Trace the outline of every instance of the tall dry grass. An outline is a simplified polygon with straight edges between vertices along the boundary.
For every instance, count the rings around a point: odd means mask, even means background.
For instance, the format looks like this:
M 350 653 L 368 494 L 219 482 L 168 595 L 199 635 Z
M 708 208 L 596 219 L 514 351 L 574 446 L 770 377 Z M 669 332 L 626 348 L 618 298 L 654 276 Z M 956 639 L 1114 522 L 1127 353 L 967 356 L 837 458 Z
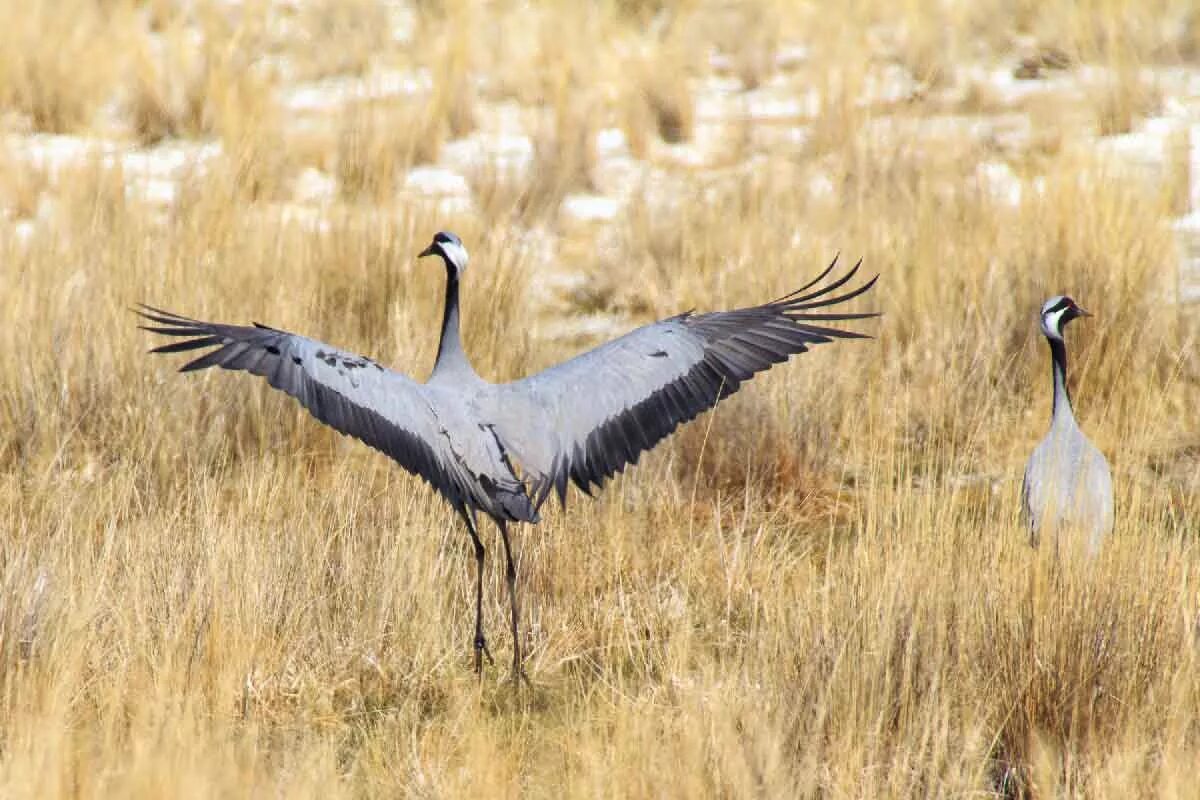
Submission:
M 624 2 L 587 9 L 420 4 L 420 30 L 436 32 L 425 66 L 449 76 L 436 103 L 349 112 L 317 162 L 348 170 L 320 228 L 281 205 L 300 138 L 264 91 L 224 94 L 235 73 L 215 71 L 225 156 L 187 178 L 177 207 L 164 217 L 124 191 L 121 171 L 100 159 L 50 179 L 7 160 L 24 215 L 53 195 L 55 221 L 26 240 L 0 227 L 0 531 L 0 794 L 7 796 L 696 796 L 1193 796 L 1200 695 L 1198 325 L 1194 309 L 1174 304 L 1172 197 L 1090 156 L 1084 126 L 1061 125 L 1058 144 L 1014 166 L 1041 173 L 1014 206 L 977 187 L 976 165 L 1002 156 L 986 141 L 882 131 L 875 109 L 853 102 L 871 30 L 907 30 L 891 56 L 945 77 L 937 42 L 995 48 L 1031 31 L 1080 59 L 1127 25 L 1137 29 L 1121 59 L 1160 59 L 1179 43 L 1147 33 L 1175 4 L 988 4 L 993 16 L 940 17 L 941 3 L 911 3 L 898 13 L 856 3 L 824 15 L 772 3 L 768 18 L 815 49 L 794 80 L 828 88 L 807 147 L 770 152 L 721 175 L 682 173 L 675 203 L 637 197 L 576 266 L 604 280 L 601 307 L 630 325 L 689 308 L 722 308 L 769 299 L 804 281 L 836 252 L 884 278 L 862 306 L 885 314 L 860 326 L 875 339 L 820 347 L 763 377 L 670 440 L 601 494 L 517 531 L 532 689 L 514 694 L 496 670 L 477 683 L 470 670 L 471 560 L 466 538 L 442 502 L 382 457 L 317 425 L 295 406 L 242 374 L 175 375 L 173 360 L 149 356 L 128 306 L 141 299 L 204 318 L 268 323 L 321 338 L 424 377 L 435 353 L 442 270 L 413 256 L 442 227 L 461 233 L 475 257 L 464 288 L 466 343 L 482 375 L 500 381 L 546 366 L 591 342 L 544 337 L 559 312 L 542 306 L 546 264 L 525 236 L 566 189 L 585 185 L 592 161 L 578 130 L 626 124 L 630 88 L 604 83 L 713 28 L 704 4 Z M 554 124 L 527 184 L 500 188 L 485 213 L 444 215 L 394 194 L 417 145 L 402 120 L 440 137 L 474 124 L 474 74 L 500 69 L 484 47 L 467 53 L 449 25 L 486 12 L 502 26 L 535 14 L 560 15 L 572 39 L 529 52 L 530 64 L 562 60 L 569 87 L 539 114 Z M 1065 290 L 1098 315 L 1069 331 L 1078 417 L 1114 465 L 1118 528 L 1099 560 L 1082 566 L 1028 548 L 1016 518 L 1021 465 L 1049 419 L 1048 361 L 1032 318 L 1041 298 Z M 37 129 L 81 127 L 111 90 L 73 87 L 24 40 L 0 53 L 0 67 L 30 63 L 44 94 L 12 90 Z M 490 532 L 485 617 L 494 652 L 505 652 L 507 602 Z M 500 91 L 533 97 L 555 81 L 521 68 L 507 49 Z M 342 61 L 292 44 L 289 54 L 320 76 Z M 204 130 L 165 116 L 158 129 L 171 138 Z M 686 87 L 702 61 L 653 78 Z M 749 52 L 736 62 L 749 84 L 764 69 Z M 667 135 L 651 114 L 629 141 Z M 585 115 L 568 101 L 590 88 L 599 106 Z M 820 197 L 801 190 L 818 173 L 834 188 Z M 754 47 L 773 37 L 744 19 Z M 348 16 L 355 42 L 374 33 Z M 140 25 L 132 11 L 105 24 Z

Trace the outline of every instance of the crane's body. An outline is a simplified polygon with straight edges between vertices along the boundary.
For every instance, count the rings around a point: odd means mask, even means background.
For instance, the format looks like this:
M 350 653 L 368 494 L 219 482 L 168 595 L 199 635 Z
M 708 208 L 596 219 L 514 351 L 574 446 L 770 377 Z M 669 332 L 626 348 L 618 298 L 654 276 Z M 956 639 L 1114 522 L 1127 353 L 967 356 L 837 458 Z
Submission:
M 482 630 L 482 565 L 485 551 L 477 533 L 476 514 L 481 511 L 497 522 L 505 547 L 514 639 L 514 676 L 521 674 L 515 568 L 506 524 L 539 521 L 539 509 L 553 489 L 564 504 L 568 481 L 589 493 L 675 429 L 735 391 L 745 380 L 811 345 L 864 335 L 812 323 L 864 319 L 878 314 L 816 311 L 855 298 L 870 289 L 875 279 L 841 295 L 834 293 L 854 276 L 859 267 L 817 289 L 812 288 L 832 273 L 836 260 L 812 282 L 779 300 L 752 308 L 698 315 L 683 314 L 648 325 L 535 375 L 505 384 L 489 384 L 474 371 L 462 346 L 459 329 L 459 284 L 468 262 L 467 252 L 457 236 L 442 231 L 421 255 L 440 255 L 447 269 L 446 301 L 439 352 L 429 380 L 424 385 L 366 358 L 352 355 L 305 337 L 257 324 L 252 327 L 202 322 L 146 306 L 140 314 L 154 324 L 146 329 L 182 340 L 152 350 L 167 353 L 215 347 L 181 368 L 183 372 L 215 366 L 254 373 L 295 398 L 320 421 L 363 441 L 430 483 L 462 517 L 472 538 L 477 558 L 475 664 L 481 670 L 481 653 L 491 659 Z
M 1050 346 L 1053 384 L 1053 407 L 1049 431 L 1035 448 L 1026 466 L 1022 495 L 1022 516 L 1029 530 L 1032 544 L 1036 546 L 1042 535 L 1052 537 L 1056 545 L 1081 544 L 1088 554 L 1095 555 L 1112 529 L 1114 513 L 1112 481 L 1108 464 L 1104 456 L 1084 435 L 1075 418 L 1068 389 L 1066 375 L 1067 361 L 1062 328 L 1075 317 L 1089 315 L 1068 297 L 1056 296 L 1046 301 L 1041 311 L 1041 329 Z

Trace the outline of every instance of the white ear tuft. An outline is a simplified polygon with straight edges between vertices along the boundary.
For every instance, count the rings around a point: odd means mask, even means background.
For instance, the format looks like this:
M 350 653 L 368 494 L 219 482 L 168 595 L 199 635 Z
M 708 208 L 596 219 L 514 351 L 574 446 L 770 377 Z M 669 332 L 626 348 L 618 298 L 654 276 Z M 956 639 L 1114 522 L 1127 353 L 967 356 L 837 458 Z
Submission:
M 442 251 L 459 274 L 465 272 L 469 261 L 469 256 L 465 247 L 460 243 L 446 241 L 440 244 Z
M 1041 326 L 1043 334 L 1048 337 L 1062 339 L 1062 334 L 1061 321 L 1067 309 L 1061 309 L 1046 313 L 1041 315 Z

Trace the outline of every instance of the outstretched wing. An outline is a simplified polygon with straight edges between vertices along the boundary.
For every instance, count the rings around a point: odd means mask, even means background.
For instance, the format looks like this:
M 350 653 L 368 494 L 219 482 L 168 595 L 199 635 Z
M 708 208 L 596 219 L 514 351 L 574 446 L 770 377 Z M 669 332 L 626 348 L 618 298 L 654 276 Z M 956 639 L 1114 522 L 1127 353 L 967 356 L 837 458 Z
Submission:
M 151 349 L 152 353 L 171 353 L 213 348 L 183 366 L 181 372 L 217 367 L 246 371 L 265 378 L 271 386 L 289 394 L 320 421 L 388 455 L 407 470 L 426 480 L 454 505 L 460 508 L 475 483 L 466 479 L 448 447 L 434 411 L 420 384 L 371 360 L 343 352 L 315 340 L 254 323 L 253 327 L 203 322 L 144 305 L 136 312 L 154 325 L 139 326 L 146 330 L 181 340 Z
M 679 426 L 738 390 L 744 380 L 813 346 L 840 338 L 868 338 L 861 334 L 819 324 L 877 317 L 877 313 L 822 312 L 868 292 L 879 276 L 854 289 L 837 293 L 857 273 L 862 261 L 840 277 L 814 289 L 834 271 L 837 257 L 815 280 L 775 301 L 751 308 L 697 315 L 687 313 L 651 324 L 528 378 L 497 388 L 496 429 L 532 480 L 535 507 L 540 506 L 553 487 L 564 502 L 568 478 L 586 493 L 630 464 Z M 543 418 L 529 421 L 530 410 Z

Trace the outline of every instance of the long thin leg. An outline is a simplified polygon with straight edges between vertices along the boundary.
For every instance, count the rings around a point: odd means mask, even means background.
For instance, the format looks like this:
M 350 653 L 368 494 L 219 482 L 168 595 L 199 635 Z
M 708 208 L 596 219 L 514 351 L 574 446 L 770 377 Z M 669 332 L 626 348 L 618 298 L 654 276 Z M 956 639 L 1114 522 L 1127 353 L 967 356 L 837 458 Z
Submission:
M 511 628 L 513 643 L 513 663 L 512 680 L 515 685 L 521 678 L 528 684 L 529 680 L 523 669 L 522 664 L 519 630 L 519 608 L 516 584 L 516 569 L 506 525 L 504 521 L 497 520 L 505 551 L 506 559 L 506 578 L 510 597 L 511 613 Z
M 486 655 L 488 662 L 494 665 L 494 661 L 490 652 L 483 632 L 482 619 L 482 574 L 484 563 L 485 549 L 478 535 L 474 514 L 472 510 L 463 510 L 461 514 L 473 541 L 477 565 L 475 634 L 474 639 L 474 663 L 476 675 L 482 675 L 482 656 Z

